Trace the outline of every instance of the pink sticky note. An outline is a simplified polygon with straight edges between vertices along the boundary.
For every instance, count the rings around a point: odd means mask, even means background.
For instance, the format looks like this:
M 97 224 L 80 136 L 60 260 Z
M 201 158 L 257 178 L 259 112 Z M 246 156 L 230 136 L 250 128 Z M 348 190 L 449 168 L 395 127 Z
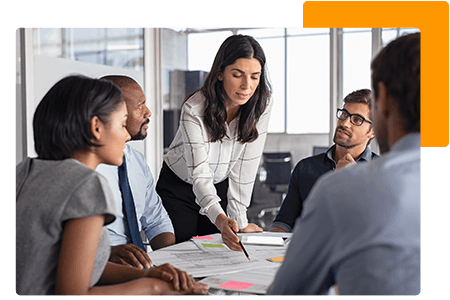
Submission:
M 195 239 L 201 239 L 212 240 L 214 239 L 210 236 L 196 236 L 192 238 Z
M 240 282 L 236 281 L 229 281 L 219 286 L 219 288 L 225 288 L 239 290 L 244 290 L 254 285 L 253 283 Z

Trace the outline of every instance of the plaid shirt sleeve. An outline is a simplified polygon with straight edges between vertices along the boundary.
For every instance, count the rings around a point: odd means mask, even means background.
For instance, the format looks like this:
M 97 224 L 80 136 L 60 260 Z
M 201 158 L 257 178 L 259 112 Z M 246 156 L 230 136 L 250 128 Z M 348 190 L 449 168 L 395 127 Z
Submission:
M 198 113 L 195 108 L 186 103 L 183 107 L 180 124 L 184 148 L 188 177 L 192 179 L 193 191 L 196 196 L 196 201 L 200 208 L 200 213 L 208 216 L 212 223 L 215 223 L 217 216 L 221 213 L 225 214 L 219 203 L 220 199 L 217 194 L 214 184 L 214 175 L 209 165 L 209 147 L 208 136 L 203 123 L 203 116 Z
M 228 177 L 229 178 L 228 201 L 227 211 L 229 216 L 236 220 L 240 229 L 245 228 L 248 224 L 247 213 L 247 208 L 250 204 L 254 183 L 265 143 L 267 135 L 269 121 L 273 103 L 273 101 L 270 101 L 266 110 L 261 117 L 257 125 L 259 136 L 255 141 L 245 144 L 244 149 L 231 171 Z

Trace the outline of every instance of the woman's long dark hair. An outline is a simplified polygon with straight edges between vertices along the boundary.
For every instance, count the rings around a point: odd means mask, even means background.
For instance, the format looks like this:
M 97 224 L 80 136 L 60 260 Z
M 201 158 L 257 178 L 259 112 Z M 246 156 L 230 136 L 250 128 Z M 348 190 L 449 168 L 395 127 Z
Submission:
M 223 43 L 219 49 L 214 60 L 213 65 L 207 77 L 203 86 L 200 90 L 203 94 L 206 100 L 204 119 L 211 142 L 221 141 L 226 135 L 226 125 L 227 115 L 225 101 L 226 93 L 223 87 L 223 82 L 218 79 L 220 73 L 224 71 L 227 66 L 233 64 L 238 58 L 255 58 L 261 63 L 261 69 L 260 82 L 253 95 L 246 104 L 242 105 L 239 109 L 238 141 L 242 143 L 251 142 L 257 139 L 258 135 L 258 131 L 256 125 L 267 106 L 271 93 L 271 88 L 266 73 L 265 67 L 266 59 L 263 50 L 257 41 L 253 37 L 244 35 L 234 35 L 227 38 Z

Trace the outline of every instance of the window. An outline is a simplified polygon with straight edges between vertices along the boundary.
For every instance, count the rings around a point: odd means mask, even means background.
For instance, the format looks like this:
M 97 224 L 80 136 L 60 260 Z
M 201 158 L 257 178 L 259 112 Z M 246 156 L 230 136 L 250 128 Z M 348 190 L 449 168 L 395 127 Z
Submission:
M 201 29 L 185 28 L 183 29 L 164 29 L 164 36 L 170 36 L 169 31 L 176 32 L 181 40 L 183 34 L 186 41 L 186 50 L 180 50 L 178 56 L 182 53 L 186 56 L 187 68 L 180 65 L 176 68 L 172 62 L 166 61 L 162 67 L 172 64 L 170 72 L 178 70 L 189 71 L 199 70 L 209 72 L 216 54 L 223 41 L 232 34 L 244 34 L 253 36 L 261 45 L 266 55 L 268 75 L 272 85 L 274 106 L 268 132 L 277 133 L 300 134 L 327 134 L 330 130 L 330 85 L 338 83 L 330 83 L 330 28 L 324 28 L 227 28 Z M 341 91 L 344 97 L 351 92 L 363 88 L 370 88 L 370 64 L 372 57 L 372 28 L 353 28 L 342 30 L 342 47 L 340 73 L 343 77 Z M 163 89 L 170 90 L 173 95 L 173 89 L 163 85 Z M 165 48 L 162 55 L 168 51 L 173 51 Z
M 188 40 L 187 38 L 188 48 L 188 70 L 193 71 L 201 70 L 202 71 L 209 72 L 211 68 L 216 54 L 220 46 L 226 38 L 233 34 L 231 31 L 218 31 L 216 32 L 196 33 L 188 34 Z
M 370 65 L 372 57 L 372 30 L 368 28 L 359 29 L 355 28 L 347 29 L 343 28 L 343 97 L 354 91 L 366 88 L 371 90 L 371 81 L 370 77 L 371 73 L 370 69 Z
M 330 46 L 329 29 L 307 29 L 300 28 L 287 31 L 293 34 L 287 36 L 287 95 L 286 99 L 287 111 L 286 116 L 288 122 L 284 132 L 297 134 L 316 133 L 329 133 L 329 127 L 330 78 L 330 57 L 329 50 Z
M 420 32 L 419 29 L 415 28 L 383 28 L 382 31 L 382 37 L 383 47 L 385 46 L 391 41 L 401 36 L 409 33 Z
M 39 28 L 33 29 L 34 49 L 35 54 L 68 59 L 128 69 L 133 69 L 139 71 L 143 71 L 143 28 Z
M 249 35 L 255 38 L 260 44 L 264 51 L 266 58 L 266 64 L 267 74 L 272 87 L 272 99 L 274 102 L 273 108 L 269 125 L 269 132 L 285 132 L 285 112 L 286 104 L 285 97 L 286 93 L 285 88 L 285 74 L 286 70 L 285 61 L 285 32 L 284 28 L 264 28 L 262 29 L 254 29 L 238 30 L 239 34 Z

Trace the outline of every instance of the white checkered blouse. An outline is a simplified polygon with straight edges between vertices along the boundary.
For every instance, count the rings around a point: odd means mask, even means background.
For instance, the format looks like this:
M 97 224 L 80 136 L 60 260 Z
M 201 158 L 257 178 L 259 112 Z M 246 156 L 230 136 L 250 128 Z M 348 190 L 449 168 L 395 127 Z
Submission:
M 168 152 L 164 157 L 164 161 L 176 175 L 184 181 L 193 185 L 193 191 L 196 197 L 196 202 L 200 207 L 200 214 L 207 215 L 213 224 L 220 212 L 236 220 L 240 229 L 248 225 L 246 210 L 250 203 L 254 182 L 265 142 L 271 110 L 274 102 L 269 100 L 269 104 L 260 119 L 257 125 L 259 136 L 255 141 L 243 144 L 237 141 L 237 134 L 238 118 L 234 119 L 227 127 L 227 136 L 220 142 L 210 143 L 203 116 L 205 100 L 202 93 L 198 92 L 185 102 L 182 108 L 179 128 L 174 139 L 171 144 Z M 227 215 L 218 203 L 220 199 L 213 184 L 221 182 L 228 177 L 229 181 Z

